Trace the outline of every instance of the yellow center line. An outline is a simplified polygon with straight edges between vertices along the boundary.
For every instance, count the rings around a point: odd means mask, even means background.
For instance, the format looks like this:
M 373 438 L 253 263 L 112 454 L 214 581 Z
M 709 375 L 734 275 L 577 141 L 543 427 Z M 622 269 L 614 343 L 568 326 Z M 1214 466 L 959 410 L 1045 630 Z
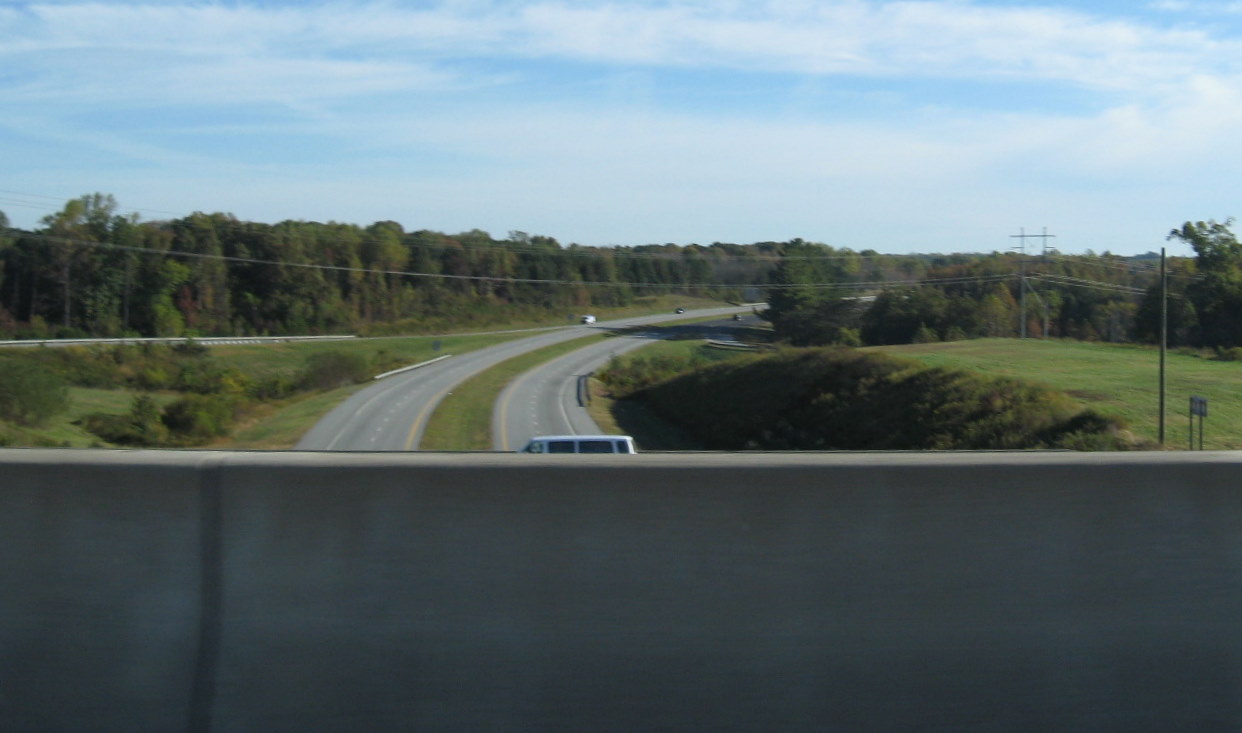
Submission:
M 409 431 L 404 447 L 408 451 L 413 450 L 413 446 L 420 427 L 431 412 L 437 407 L 444 397 L 455 385 L 450 385 L 442 390 L 422 409 L 413 422 Z
M 499 423 L 501 450 L 505 452 L 509 451 L 507 424 L 507 411 L 509 402 L 512 395 L 520 383 L 525 380 L 529 371 L 520 375 L 507 386 L 503 391 L 502 397 L 500 401 L 499 412 Z

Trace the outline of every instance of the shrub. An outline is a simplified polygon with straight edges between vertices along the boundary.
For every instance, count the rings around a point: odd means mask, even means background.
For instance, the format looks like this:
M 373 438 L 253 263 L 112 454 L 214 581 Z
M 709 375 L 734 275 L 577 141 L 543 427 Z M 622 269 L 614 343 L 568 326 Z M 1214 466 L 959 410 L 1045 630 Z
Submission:
M 239 405 L 237 399 L 230 395 L 209 395 L 191 394 L 183 397 L 167 405 L 164 410 L 162 421 L 170 432 L 172 441 L 183 444 L 192 444 L 204 442 L 213 438 L 227 435 L 236 418 Z
M 207 355 L 209 348 L 192 338 L 188 338 L 181 342 L 174 343 L 170 348 L 174 353 L 185 356 L 194 357 L 201 357 Z
M 164 369 L 157 366 L 142 368 L 130 378 L 130 382 L 139 389 L 150 390 L 170 389 L 172 385 L 172 380 Z
M 1233 362 L 1238 361 L 1242 361 L 1242 347 L 1218 347 L 1216 354 L 1216 360 Z
M 167 443 L 169 439 L 169 431 L 163 422 L 160 407 L 150 395 L 139 395 L 134 398 L 129 413 L 122 415 L 95 413 L 83 417 L 78 423 L 86 430 L 113 444 L 137 446 L 159 446 Z
M 68 405 L 67 387 L 59 376 L 35 364 L 13 359 L 0 363 L 0 418 L 24 426 L 40 425 L 52 416 L 64 411 Z
M 249 385 L 249 380 L 244 373 L 233 367 L 222 367 L 205 358 L 196 358 L 182 364 L 173 386 L 176 390 L 201 394 L 238 393 L 245 391 Z
M 252 398 L 258 400 L 273 400 L 287 397 L 296 391 L 297 385 L 290 379 L 283 376 L 276 375 L 251 379 L 246 394 Z
M 837 332 L 837 337 L 834 342 L 835 344 L 852 347 L 860 347 L 863 345 L 859 328 L 841 327 Z
M 941 340 L 934 330 L 924 324 L 921 324 L 913 337 L 912 342 L 917 344 L 928 343 L 935 343 Z
M 305 370 L 300 381 L 304 389 L 326 390 L 366 381 L 370 376 L 368 363 L 362 355 L 351 352 L 332 351 L 316 353 L 308 357 Z

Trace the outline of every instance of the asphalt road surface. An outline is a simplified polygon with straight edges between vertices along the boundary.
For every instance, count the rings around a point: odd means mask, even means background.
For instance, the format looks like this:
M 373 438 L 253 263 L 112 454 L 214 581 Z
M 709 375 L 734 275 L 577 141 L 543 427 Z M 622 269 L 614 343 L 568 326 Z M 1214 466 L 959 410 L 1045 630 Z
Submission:
M 651 332 L 625 335 L 590 345 L 543 364 L 523 374 L 508 385 L 498 398 L 493 417 L 493 448 L 498 451 L 520 450 L 535 435 L 572 435 L 595 434 L 602 432 L 588 414 L 581 384 L 586 377 L 613 357 L 651 342 Z
M 458 384 L 503 361 L 526 352 L 579 337 L 594 330 L 606 330 L 652 324 L 694 316 L 727 316 L 750 308 L 724 307 L 691 311 L 681 315 L 671 313 L 610 321 L 539 332 L 532 336 L 440 360 L 420 368 L 387 377 L 356 393 L 332 410 L 309 430 L 295 446 L 295 450 L 328 451 L 403 451 L 418 450 L 427 421 L 437 406 Z
M 589 415 L 581 384 L 584 380 L 614 357 L 650 343 L 653 338 L 668 338 L 680 328 L 697 337 L 732 339 L 732 327 L 740 325 L 727 317 L 718 321 L 704 322 L 671 327 L 660 332 L 637 330 L 585 347 L 536 367 L 511 382 L 498 398 L 494 412 L 492 430 L 494 451 L 518 451 L 535 435 L 583 435 L 603 432 Z M 743 315 L 744 322 L 752 324 L 759 319 L 750 315 Z

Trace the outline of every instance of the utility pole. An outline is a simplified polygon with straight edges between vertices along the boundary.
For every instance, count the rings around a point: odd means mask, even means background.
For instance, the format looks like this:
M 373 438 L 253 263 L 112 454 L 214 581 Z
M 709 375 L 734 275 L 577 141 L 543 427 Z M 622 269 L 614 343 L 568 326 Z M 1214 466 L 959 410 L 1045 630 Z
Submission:
M 1026 294 L 1028 286 L 1026 272 L 1026 252 L 1025 241 L 1029 238 L 1042 240 L 1044 260 L 1046 264 L 1048 246 L 1047 240 L 1056 236 L 1048 234 L 1045 226 L 1040 234 L 1026 234 L 1024 228 L 1020 228 L 1020 233 L 1016 235 L 1010 235 L 1011 238 L 1019 239 L 1020 261 L 1020 310 L 1021 314 L 1020 335 L 1021 339 L 1027 339 Z M 1048 324 L 1048 311 L 1046 303 L 1043 303 L 1045 312 L 1044 327 L 1044 336 L 1046 339 Z
M 1160 324 L 1159 377 L 1159 409 L 1158 444 L 1162 446 L 1165 444 L 1166 417 L 1166 362 L 1167 340 L 1167 276 L 1165 248 L 1161 248 L 1160 270 L 1161 301 Z

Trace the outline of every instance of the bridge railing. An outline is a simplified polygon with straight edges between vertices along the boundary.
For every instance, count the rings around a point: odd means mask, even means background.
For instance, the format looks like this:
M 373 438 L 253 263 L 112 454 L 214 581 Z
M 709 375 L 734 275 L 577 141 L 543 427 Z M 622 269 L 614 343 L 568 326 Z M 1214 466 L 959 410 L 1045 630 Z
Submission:
M 0 459 L 0 715 L 5 731 L 425 730 L 438 731 L 563 730 L 889 730 L 1238 729 L 1242 654 L 1242 455 L 1230 453 L 660 454 L 585 456 L 3 450 Z

